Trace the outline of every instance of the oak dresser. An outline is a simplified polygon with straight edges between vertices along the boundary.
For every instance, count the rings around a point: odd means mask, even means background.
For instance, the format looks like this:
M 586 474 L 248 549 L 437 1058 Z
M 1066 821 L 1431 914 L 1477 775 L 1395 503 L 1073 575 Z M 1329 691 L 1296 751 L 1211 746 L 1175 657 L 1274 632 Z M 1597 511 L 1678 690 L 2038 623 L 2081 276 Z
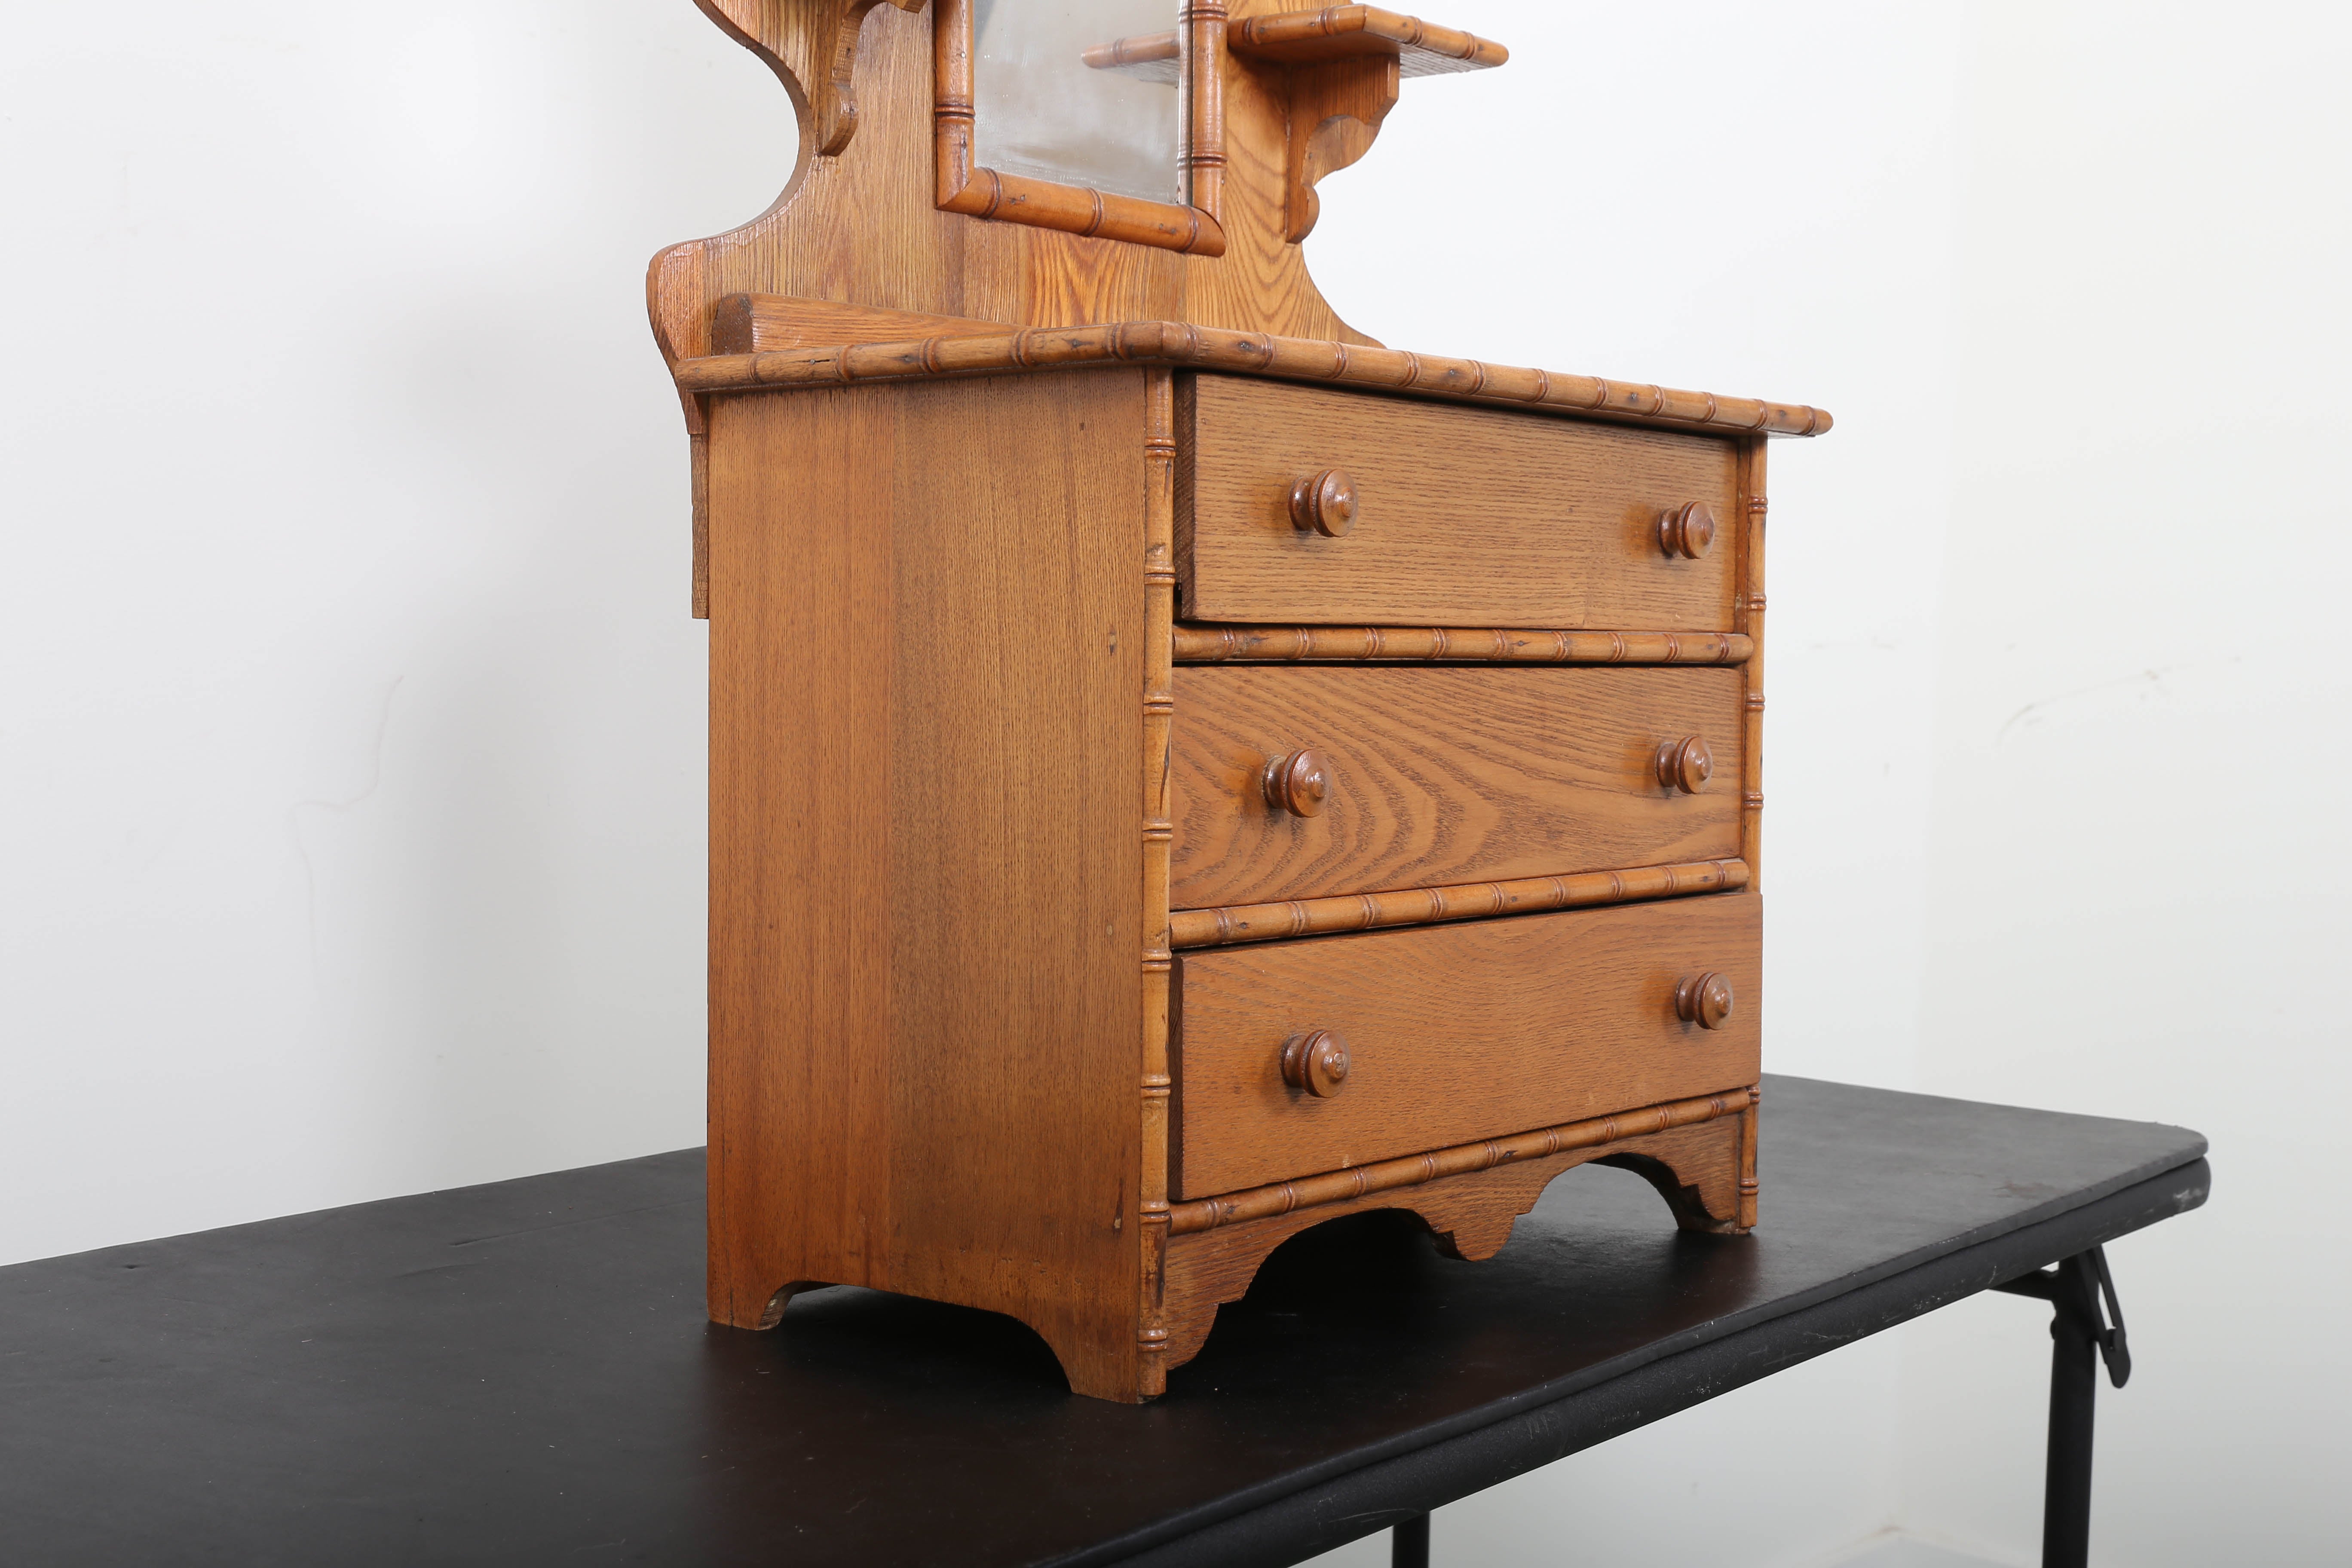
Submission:
M 690 428 L 697 603 L 711 634 L 709 1313 L 721 1323 L 772 1328 L 796 1290 L 856 1283 L 1011 1313 L 1045 1338 L 1078 1393 L 1131 1402 L 1158 1394 L 1274 1247 L 1309 1225 L 1374 1207 L 1412 1210 L 1455 1257 L 1489 1257 L 1552 1176 L 1592 1160 L 1641 1171 L 1685 1226 L 1730 1232 L 1755 1225 L 1762 910 L 1758 892 L 1766 437 L 1826 431 L 1820 410 L 1386 350 L 1338 321 L 1300 263 L 1319 177 L 1362 156 L 1406 79 L 1500 64 L 1499 46 L 1373 7 L 1160 0 L 696 0 L 782 77 L 800 113 L 802 159 L 783 199 L 751 225 L 656 257 L 649 304 Z

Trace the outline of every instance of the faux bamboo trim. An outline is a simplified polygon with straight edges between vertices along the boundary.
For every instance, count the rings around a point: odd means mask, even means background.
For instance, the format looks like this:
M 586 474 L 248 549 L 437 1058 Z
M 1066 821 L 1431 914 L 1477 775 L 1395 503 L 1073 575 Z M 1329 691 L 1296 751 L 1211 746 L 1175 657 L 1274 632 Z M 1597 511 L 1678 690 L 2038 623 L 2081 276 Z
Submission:
M 1171 1233 L 1182 1235 L 1357 1199 L 1370 1194 L 1423 1184 L 1447 1176 L 1484 1171 L 1503 1164 L 1650 1135 L 1748 1111 L 1754 1090 L 1736 1089 L 1411 1156 L 1398 1158 L 1171 1205 Z
M 1115 363 L 1152 363 L 1392 390 L 1452 400 L 1519 406 L 1649 426 L 1732 434 L 1818 435 L 1833 427 L 1831 415 L 1813 407 L 1741 399 L 1364 346 L 1150 321 L 783 350 L 681 359 L 673 369 L 679 387 L 690 393 L 713 393 L 985 374 Z
M 1739 634 L 1360 626 L 1286 626 L 1192 624 L 1174 627 L 1174 658 L 1181 663 L 1271 661 L 1330 662 L 1523 662 L 1533 663 L 1738 665 L 1751 657 L 1752 642 Z
M 1213 226 L 1222 217 L 1223 173 L 1227 159 L 1223 99 L 1223 60 L 1226 46 L 1228 11 L 1223 0 L 1191 0 L 1180 13 L 1179 26 L 1190 34 L 1191 47 L 1180 53 L 1181 140 L 1187 200 L 1191 208 L 1205 215 Z M 1223 233 L 1219 227 L 1216 254 L 1223 254 Z
M 690 613 L 693 619 L 709 619 L 709 447 L 708 434 L 689 434 L 691 558 L 690 575 Z
M 1749 884 L 1749 868 L 1738 858 L 1379 893 L 1173 911 L 1170 918 L 1170 946 L 1180 951 L 1286 938 L 1602 905 L 1635 900 L 1737 890 Z
M 1738 590 L 1735 604 L 1735 627 L 1750 639 L 1752 651 L 1741 672 L 1744 689 L 1741 719 L 1742 777 L 1743 785 L 1740 852 L 1760 887 L 1762 824 L 1763 718 L 1766 702 L 1762 652 L 1766 622 L 1765 564 L 1767 518 L 1767 454 L 1762 440 L 1745 441 L 1740 468 L 1741 515 L 1738 541 Z
M 1742 1229 L 1752 1230 L 1758 1223 L 1759 1186 L 1757 1172 L 1760 1087 L 1750 1089 L 1748 1105 L 1743 1115 L 1740 1143 L 1738 1223 Z
M 1144 601 L 1142 745 L 1139 769 L 1142 852 L 1141 909 L 1143 928 L 1139 1239 L 1141 1254 L 1138 1339 L 1146 1394 L 1164 1388 L 1165 1369 L 1161 1363 L 1170 1337 L 1162 1314 L 1169 1184 L 1171 949 L 1169 945 L 1170 862 L 1173 834 L 1170 816 L 1171 726 L 1174 710 L 1171 658 L 1175 571 L 1173 563 L 1176 439 L 1172 371 L 1159 367 L 1146 373 L 1142 585 Z

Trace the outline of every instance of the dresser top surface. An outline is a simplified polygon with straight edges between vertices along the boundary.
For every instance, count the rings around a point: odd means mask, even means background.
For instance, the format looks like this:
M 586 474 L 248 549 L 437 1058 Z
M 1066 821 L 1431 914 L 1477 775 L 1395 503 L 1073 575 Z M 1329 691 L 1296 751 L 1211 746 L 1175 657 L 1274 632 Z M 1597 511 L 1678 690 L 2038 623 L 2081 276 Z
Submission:
M 919 338 L 826 343 L 684 359 L 673 367 L 679 386 L 690 393 L 706 394 L 1010 374 L 1118 363 L 1156 363 L 1505 407 L 1658 428 L 1730 436 L 1812 436 L 1827 432 L 1834 422 L 1826 411 L 1807 405 L 1768 402 L 1366 345 L 1213 328 L 1179 321 L 1140 321 L 1077 326 L 950 332 Z
M 1006 1317 L 849 1289 L 796 1299 L 780 1332 L 753 1335 L 703 1321 L 703 1165 L 699 1150 L 335 1210 L 0 1268 L 0 1511 L 22 1561 L 536 1561 L 603 1550 L 625 1560 L 868 1563 L 954 1557 L 963 1563 L 1289 1561 L 1385 1523 L 1365 1509 L 1432 1506 L 2205 1200 L 2204 1140 L 2187 1130 L 1767 1077 L 1763 1100 L 1764 1223 L 1748 1238 L 1682 1234 L 1635 1173 L 1589 1167 L 1559 1179 L 1493 1261 L 1448 1263 L 1411 1226 L 1377 1213 L 1306 1235 L 1276 1255 L 1159 1403 L 1140 1409 L 1069 1395 L 1044 1343 Z

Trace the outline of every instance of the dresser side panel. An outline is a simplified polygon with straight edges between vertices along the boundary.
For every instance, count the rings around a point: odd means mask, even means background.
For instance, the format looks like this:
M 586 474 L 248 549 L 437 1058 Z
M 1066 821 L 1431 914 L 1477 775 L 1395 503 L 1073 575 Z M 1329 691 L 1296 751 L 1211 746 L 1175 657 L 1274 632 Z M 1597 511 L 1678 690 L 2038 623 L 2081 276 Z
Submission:
M 1053 1342 L 1076 1383 L 1132 1383 L 1137 1302 L 1142 814 L 1132 782 L 1142 743 L 1145 467 L 1142 371 L 764 395 L 720 401 L 713 417 L 711 1073 L 714 1314 L 745 1321 L 741 1301 L 722 1311 L 720 1290 L 758 1293 L 803 1279 L 871 1285 L 1011 1312 Z
M 709 1024 L 709 1311 L 715 1319 L 746 1327 L 760 1322 L 774 1291 L 796 1282 L 876 1284 L 888 1278 L 892 1191 L 886 1077 L 891 1052 L 890 906 L 887 894 L 892 756 L 887 721 L 895 650 L 889 475 L 900 432 L 888 399 L 829 394 L 795 406 L 781 396 L 713 400 L 711 426 Z

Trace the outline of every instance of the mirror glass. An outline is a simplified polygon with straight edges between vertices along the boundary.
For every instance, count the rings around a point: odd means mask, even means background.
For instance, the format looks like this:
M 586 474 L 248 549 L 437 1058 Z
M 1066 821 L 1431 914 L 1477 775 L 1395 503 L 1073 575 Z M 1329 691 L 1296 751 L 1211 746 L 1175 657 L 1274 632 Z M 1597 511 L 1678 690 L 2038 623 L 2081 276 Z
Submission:
M 973 63 L 975 163 L 996 171 L 1163 202 L 1181 203 L 1181 135 L 1176 0 L 975 0 Z

